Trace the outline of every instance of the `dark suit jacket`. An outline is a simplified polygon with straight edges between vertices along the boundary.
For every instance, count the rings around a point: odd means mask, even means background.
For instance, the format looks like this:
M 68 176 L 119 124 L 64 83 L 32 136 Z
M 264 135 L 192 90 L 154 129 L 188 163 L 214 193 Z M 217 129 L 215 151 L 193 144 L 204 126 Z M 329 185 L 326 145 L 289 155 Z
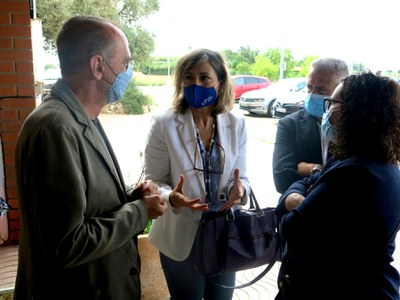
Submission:
M 145 227 L 147 220 L 147 210 L 141 201 L 130 202 L 117 161 L 106 136 L 101 137 L 98 130 L 89 118 L 72 92 L 63 81 L 59 80 L 53 88 L 50 96 L 32 112 L 25 122 L 21 131 L 16 150 L 16 175 L 20 202 L 21 226 L 18 269 L 14 296 L 16 300 L 38 299 L 42 300 L 65 299 L 87 300 L 102 299 L 124 300 L 131 299 L 140 299 L 139 260 L 135 238 Z
M 320 131 L 316 118 L 308 114 L 306 110 L 302 110 L 287 116 L 279 120 L 277 128 L 273 157 L 273 176 L 276 189 L 279 193 L 283 193 L 292 183 L 303 178 L 297 171 L 297 166 L 299 162 L 317 163 L 322 165 L 322 155 Z

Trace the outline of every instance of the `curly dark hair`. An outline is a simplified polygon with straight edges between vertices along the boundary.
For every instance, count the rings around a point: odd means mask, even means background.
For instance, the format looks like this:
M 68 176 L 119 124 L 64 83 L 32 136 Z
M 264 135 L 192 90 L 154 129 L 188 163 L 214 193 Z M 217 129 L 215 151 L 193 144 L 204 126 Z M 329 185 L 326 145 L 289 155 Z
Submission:
M 400 160 L 400 85 L 391 78 L 383 76 L 377 76 L 371 72 L 365 72 L 365 73 L 348 76 L 342 79 L 342 89 L 340 93 L 341 100 L 340 111 L 336 128 L 336 139 L 331 149 L 332 153 L 336 158 L 343 159 L 352 156 L 361 156 L 389 163 L 398 163 Z

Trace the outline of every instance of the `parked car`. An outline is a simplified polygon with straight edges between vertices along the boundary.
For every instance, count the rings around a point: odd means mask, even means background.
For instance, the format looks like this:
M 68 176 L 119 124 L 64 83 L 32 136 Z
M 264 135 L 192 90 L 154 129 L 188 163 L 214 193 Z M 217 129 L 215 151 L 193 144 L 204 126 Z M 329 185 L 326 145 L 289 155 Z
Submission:
M 298 91 L 294 91 L 286 93 L 277 98 L 272 107 L 272 116 L 277 118 L 281 118 L 292 113 L 296 112 L 304 107 L 304 103 L 307 95 L 307 87 L 305 87 Z
M 45 70 L 44 74 L 43 83 L 44 83 L 43 90 L 44 94 L 48 94 L 55 83 L 60 77 L 61 79 L 61 70 L 58 68 L 50 68 L 46 70 Z
M 234 82 L 235 90 L 235 100 L 239 100 L 242 94 L 248 91 L 259 89 L 267 87 L 271 84 L 271 81 L 267 78 L 259 76 L 247 75 L 233 75 L 232 78 Z
M 282 95 L 291 92 L 298 91 L 302 89 L 306 86 L 307 78 L 301 78 L 297 77 L 295 78 L 289 78 L 280 80 L 272 84 L 266 88 L 261 89 L 247 92 L 242 95 L 239 101 L 239 108 L 247 111 L 252 114 L 256 114 L 265 115 L 268 117 L 272 117 L 272 107 L 276 99 Z

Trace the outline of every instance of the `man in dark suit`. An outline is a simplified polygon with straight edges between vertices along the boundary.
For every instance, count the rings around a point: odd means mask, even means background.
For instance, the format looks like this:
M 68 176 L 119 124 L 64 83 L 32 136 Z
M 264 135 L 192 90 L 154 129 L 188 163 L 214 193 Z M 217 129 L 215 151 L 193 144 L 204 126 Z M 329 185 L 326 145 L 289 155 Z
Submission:
M 305 108 L 293 114 L 287 116 L 279 120 L 277 130 L 273 155 L 273 176 L 276 189 L 279 193 L 283 193 L 294 182 L 321 170 L 326 161 L 328 155 L 327 142 L 321 139 L 320 126 L 321 120 L 323 113 L 323 103 L 324 97 L 331 95 L 341 79 L 349 74 L 348 66 L 343 60 L 332 58 L 319 58 L 311 63 L 310 69 L 307 80 L 307 87 L 308 93 L 305 103 Z

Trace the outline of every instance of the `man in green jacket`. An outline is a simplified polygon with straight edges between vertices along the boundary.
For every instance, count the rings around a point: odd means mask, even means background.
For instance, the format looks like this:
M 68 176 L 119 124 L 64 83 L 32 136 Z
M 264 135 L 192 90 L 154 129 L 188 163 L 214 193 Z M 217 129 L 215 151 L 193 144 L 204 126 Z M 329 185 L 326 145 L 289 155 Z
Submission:
M 143 231 L 149 218 L 153 219 L 163 214 L 166 208 L 165 199 L 159 194 L 157 186 L 152 181 L 146 181 L 134 190 L 126 187 L 117 161 L 108 139 L 97 117 L 105 105 L 120 99 L 132 76 L 131 59 L 127 38 L 119 28 L 109 20 L 92 16 L 78 16 L 70 19 L 63 26 L 57 38 L 57 47 L 62 75 L 42 104 L 35 109 L 26 120 L 20 133 L 16 150 L 16 175 L 20 202 L 21 228 L 19 260 L 14 299 L 45 299 L 110 299 L 117 300 L 140 299 L 140 261 L 137 248 L 137 235 Z

